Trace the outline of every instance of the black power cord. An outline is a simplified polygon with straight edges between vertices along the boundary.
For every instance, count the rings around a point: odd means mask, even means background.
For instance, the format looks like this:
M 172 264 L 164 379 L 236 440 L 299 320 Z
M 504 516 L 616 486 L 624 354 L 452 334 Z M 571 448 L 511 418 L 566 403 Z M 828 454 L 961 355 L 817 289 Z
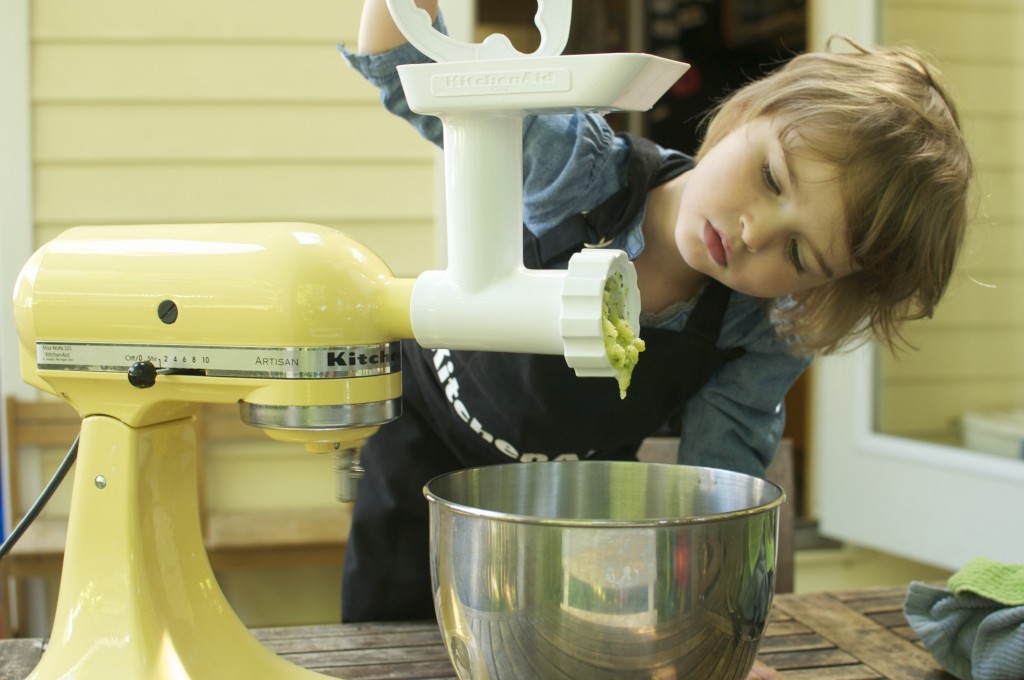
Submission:
M 75 440 L 59 466 L 35 502 L 22 519 L 0 546 L 0 559 L 7 555 L 30 525 L 38 516 L 55 491 L 60 485 L 76 459 L 79 446 L 80 436 L 76 436 Z M 17 483 L 16 479 L 11 481 L 12 484 Z

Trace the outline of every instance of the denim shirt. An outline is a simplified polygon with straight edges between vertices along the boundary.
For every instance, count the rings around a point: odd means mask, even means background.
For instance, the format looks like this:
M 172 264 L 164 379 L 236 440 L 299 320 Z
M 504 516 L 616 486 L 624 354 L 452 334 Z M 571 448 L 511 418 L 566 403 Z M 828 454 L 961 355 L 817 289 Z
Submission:
M 761 476 L 774 455 L 784 424 L 783 398 L 792 384 L 811 362 L 811 357 L 791 355 L 768 315 L 769 301 L 733 292 L 720 334 L 719 346 L 745 348 L 746 354 L 720 368 L 684 408 L 678 463 L 730 469 Z M 613 131 L 600 114 L 577 112 L 527 116 L 523 125 L 523 214 L 525 226 L 537 235 L 557 226 L 570 216 L 594 208 L 623 186 L 629 151 L 627 143 Z M 431 61 L 408 44 L 378 55 L 358 55 L 338 46 L 345 60 L 379 90 L 385 108 L 411 123 L 423 137 L 440 146 L 443 138 L 440 119 L 410 111 L 396 69 L 397 65 Z M 641 325 L 682 331 L 697 298 L 677 303 L 657 314 L 642 314 Z M 641 227 L 645 217 L 642 210 L 633 224 L 612 243 L 634 260 L 645 248 Z M 435 27 L 444 31 L 443 19 L 439 17 Z M 665 156 L 680 152 L 662 149 Z

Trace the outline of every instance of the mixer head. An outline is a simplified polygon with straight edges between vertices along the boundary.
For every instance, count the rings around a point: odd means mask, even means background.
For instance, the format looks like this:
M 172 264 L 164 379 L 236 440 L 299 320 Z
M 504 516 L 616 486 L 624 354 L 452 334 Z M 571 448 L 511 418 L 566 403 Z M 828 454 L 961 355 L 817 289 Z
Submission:
M 312 447 L 341 442 L 350 447 L 401 414 L 400 338 L 412 336 L 408 309 L 413 281 L 397 279 L 376 255 L 339 232 L 317 225 L 273 223 L 88 227 L 70 229 L 37 251 L 23 270 L 15 291 L 15 314 L 21 345 L 22 372 L 26 381 L 71 403 L 83 417 L 102 412 L 136 427 L 190 414 L 199 403 L 239 403 L 241 419 L 280 439 L 303 442 Z

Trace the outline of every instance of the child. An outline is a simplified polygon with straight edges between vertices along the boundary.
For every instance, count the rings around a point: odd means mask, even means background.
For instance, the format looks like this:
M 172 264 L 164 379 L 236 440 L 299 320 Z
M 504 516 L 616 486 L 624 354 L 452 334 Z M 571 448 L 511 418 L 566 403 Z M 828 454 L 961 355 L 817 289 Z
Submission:
M 971 166 L 954 107 L 933 72 L 912 50 L 861 50 L 854 54 L 801 54 L 773 75 L 740 89 L 716 111 L 695 160 L 638 138 L 613 133 L 601 116 L 581 113 L 533 116 L 524 121 L 524 220 L 529 233 L 524 256 L 529 267 L 563 267 L 567 256 L 561 236 L 571 229 L 583 230 L 569 251 L 593 242 L 624 250 L 635 263 L 642 303 L 641 334 L 647 344 L 624 402 L 613 385 L 574 377 L 559 357 L 426 350 L 409 341 L 403 348 L 404 415 L 368 441 L 361 455 L 366 474 L 359 487 L 345 566 L 343 620 L 422 619 L 434 616 L 429 579 L 427 510 L 421 487 L 433 476 L 464 467 L 518 461 L 633 458 L 641 440 L 671 418 L 682 417 L 679 463 L 719 467 L 760 475 L 772 458 L 783 427 L 782 399 L 813 356 L 872 338 L 897 346 L 902 321 L 930 316 L 948 284 L 964 234 Z M 347 60 L 381 90 L 384 106 L 412 123 L 429 141 L 442 143 L 439 120 L 409 112 L 395 69 L 398 64 L 426 61 L 395 28 L 383 0 L 365 0 L 358 55 L 343 50 Z M 638 210 L 622 210 L 638 192 L 642 199 Z M 437 17 L 436 1 L 419 3 Z

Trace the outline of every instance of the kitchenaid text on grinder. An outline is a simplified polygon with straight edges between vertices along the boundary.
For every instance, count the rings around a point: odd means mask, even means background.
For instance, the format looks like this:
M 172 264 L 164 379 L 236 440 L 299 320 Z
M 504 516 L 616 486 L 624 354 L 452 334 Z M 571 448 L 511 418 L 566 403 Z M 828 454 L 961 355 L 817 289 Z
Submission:
M 502 93 L 507 94 L 519 94 L 568 91 L 571 86 L 571 79 L 568 69 L 546 69 L 481 73 L 456 73 L 436 75 L 431 79 L 431 89 L 436 96 L 457 96 Z

